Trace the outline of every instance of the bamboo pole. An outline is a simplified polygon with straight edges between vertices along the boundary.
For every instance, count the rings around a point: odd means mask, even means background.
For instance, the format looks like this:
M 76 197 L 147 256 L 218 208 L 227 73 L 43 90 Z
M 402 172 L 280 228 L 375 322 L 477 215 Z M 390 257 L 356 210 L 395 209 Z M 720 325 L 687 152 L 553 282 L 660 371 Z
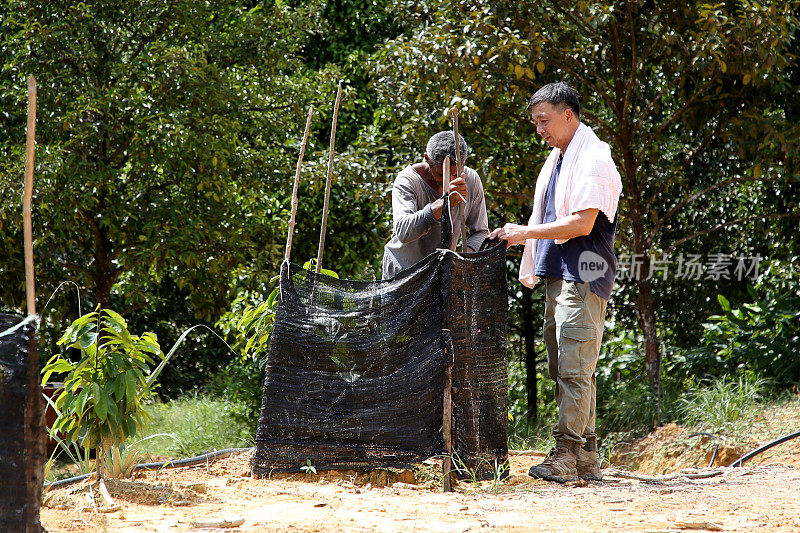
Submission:
M 313 112 L 313 106 L 310 106 L 302 142 L 300 147 L 300 151 L 297 163 L 292 195 L 291 202 L 291 212 L 289 224 L 285 254 L 285 260 L 289 262 L 290 258 L 294 229 L 296 222 L 296 214 L 298 206 L 298 191 L 299 181 L 303 159 L 311 124 Z
M 458 109 L 454 106 L 451 110 L 453 117 L 453 127 L 455 147 L 456 165 L 457 171 L 459 178 L 462 168 L 462 164 L 461 159 L 459 138 L 458 129 Z
M 24 452 L 21 457 L 26 480 L 26 487 L 17 489 L 24 491 L 25 496 L 23 511 L 26 517 L 24 533 L 34 533 L 42 530 L 39 512 L 42 500 L 43 467 L 45 459 L 44 422 L 44 414 L 40 381 L 38 340 L 35 323 L 29 326 L 32 332 L 27 336 L 26 349 L 28 357 L 27 380 L 27 390 L 24 409 L 24 441 L 21 448 Z M 35 320 L 36 306 L 33 254 L 32 223 L 32 206 L 37 96 L 37 86 L 35 77 L 31 75 L 28 79 L 28 94 L 25 179 L 23 201 L 23 227 L 27 309 L 29 319 Z
M 332 122 L 330 142 L 328 170 L 327 175 L 321 227 L 317 259 L 316 264 L 316 275 L 321 272 L 322 259 L 324 248 L 328 211 L 329 200 L 333 168 L 335 149 L 335 138 L 338 114 L 342 88 L 342 83 L 340 79 L 338 86 L 337 94 L 334 107 Z
M 36 304 L 34 274 L 32 232 L 32 206 L 35 141 L 36 109 L 37 89 L 35 77 L 31 75 L 28 79 L 28 98 L 27 121 L 26 152 L 25 183 L 23 201 L 24 258 L 25 264 L 27 307 L 28 315 L 36 315 Z
M 463 166 L 461 158 L 460 149 L 458 115 L 458 108 L 453 106 L 451 110 L 453 117 L 453 127 L 455 148 L 457 176 L 461 177 L 463 170 Z M 457 217 L 460 221 L 461 225 L 462 253 L 466 252 L 467 235 L 466 222 L 466 198 L 463 201 L 459 203 Z
M 443 171 L 443 193 L 448 195 L 447 200 L 444 204 L 441 216 L 443 218 L 446 214 L 451 232 L 450 240 L 447 244 L 447 248 L 454 251 L 455 247 L 453 240 L 454 227 L 453 223 L 449 192 L 450 172 L 451 162 L 449 156 L 445 156 L 442 167 Z M 444 208 L 446 205 L 446 213 Z
M 448 194 L 449 192 L 450 170 L 451 162 L 449 156 L 446 156 L 443 162 L 443 193 Z

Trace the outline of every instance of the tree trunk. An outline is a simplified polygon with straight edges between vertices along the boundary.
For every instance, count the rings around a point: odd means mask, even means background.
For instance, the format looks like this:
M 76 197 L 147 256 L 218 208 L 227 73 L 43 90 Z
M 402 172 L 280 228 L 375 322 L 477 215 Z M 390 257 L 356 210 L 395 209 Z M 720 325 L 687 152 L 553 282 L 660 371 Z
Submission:
M 661 378 L 661 368 L 662 358 L 656 325 L 656 305 L 653 295 L 650 273 L 650 247 L 645 230 L 647 213 L 641 203 L 642 192 L 636 177 L 639 168 L 637 158 L 632 149 L 633 140 L 630 134 L 631 128 L 623 128 L 621 153 L 623 162 L 622 171 L 623 185 L 627 192 L 627 212 L 623 215 L 629 219 L 632 230 L 632 245 L 633 261 L 641 261 L 639 271 L 634 270 L 636 278 L 637 294 L 634 300 L 639 321 L 639 326 L 644 336 L 645 367 L 648 381 L 656 394 L 656 424 L 660 424 L 662 387 Z
M 94 217 L 85 217 L 90 223 L 93 229 L 94 237 L 93 241 L 94 247 L 94 260 L 90 266 L 90 270 L 89 274 L 92 281 L 92 286 L 91 291 L 95 300 L 95 304 L 99 304 L 102 308 L 107 309 L 111 307 L 110 297 L 112 288 L 119 276 L 119 270 L 113 265 L 113 255 L 112 251 L 113 245 L 110 241 L 105 231 L 96 222 Z
M 650 263 L 649 257 L 645 255 L 642 259 L 642 269 L 637 280 L 638 293 L 636 299 L 636 307 L 639 320 L 639 325 L 643 333 L 645 356 L 645 367 L 648 381 L 656 394 L 656 424 L 660 424 L 661 412 L 662 383 L 661 378 L 662 358 L 656 325 L 656 305 L 652 291 L 652 284 L 649 278 Z

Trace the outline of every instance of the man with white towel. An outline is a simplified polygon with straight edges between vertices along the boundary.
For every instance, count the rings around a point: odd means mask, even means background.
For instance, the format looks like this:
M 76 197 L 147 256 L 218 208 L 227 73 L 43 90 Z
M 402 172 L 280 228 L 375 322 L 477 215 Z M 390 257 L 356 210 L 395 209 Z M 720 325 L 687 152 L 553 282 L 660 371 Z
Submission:
M 528 225 L 506 224 L 489 235 L 508 241 L 508 246 L 525 244 L 520 270 L 520 281 L 531 288 L 540 279 L 544 280 L 545 299 L 544 339 L 548 356 L 549 374 L 556 382 L 555 393 L 559 416 L 553 432 L 556 443 L 541 464 L 531 467 L 529 476 L 562 483 L 573 479 L 600 480 L 595 428 L 596 382 L 595 370 L 603 335 L 606 307 L 614 283 L 617 261 L 613 251 L 617 222 L 617 210 L 622 184 L 608 144 L 600 140 L 590 128 L 580 122 L 581 105 L 577 91 L 565 82 L 546 84 L 532 96 L 527 107 L 539 134 L 552 149 L 538 176 L 535 188 L 533 210 Z

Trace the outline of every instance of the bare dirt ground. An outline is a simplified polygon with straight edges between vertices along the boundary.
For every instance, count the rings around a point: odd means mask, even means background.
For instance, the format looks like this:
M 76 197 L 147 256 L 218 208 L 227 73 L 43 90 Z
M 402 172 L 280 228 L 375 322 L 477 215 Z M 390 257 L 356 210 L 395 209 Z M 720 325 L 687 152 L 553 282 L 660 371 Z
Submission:
M 800 531 L 800 438 L 786 443 L 738 468 L 706 467 L 711 444 L 695 437 L 689 439 L 682 428 L 665 426 L 642 442 L 619 453 L 648 458 L 645 467 L 635 472 L 621 468 L 606 469 L 604 482 L 561 485 L 533 480 L 524 473 L 541 458 L 535 454 L 511 456 L 511 473 L 504 482 L 458 483 L 456 492 L 443 494 L 437 480 L 415 481 L 410 474 L 377 471 L 357 476 L 348 472 L 322 475 L 298 474 L 283 479 L 259 480 L 249 477 L 249 454 L 231 457 L 209 465 L 145 473 L 131 481 L 109 483 L 109 489 L 120 510 L 107 512 L 88 502 L 89 482 L 48 492 L 41 520 L 49 532 L 79 531 L 144 532 L 231 531 L 242 532 L 383 531 L 458 532 L 483 530 L 560 532 L 575 531 L 651 532 L 662 531 Z M 672 471 L 683 475 L 659 476 L 651 473 Z M 712 477 L 690 478 L 699 473 Z M 693 456 L 694 465 L 684 464 Z M 632 474 L 643 479 L 625 477 Z

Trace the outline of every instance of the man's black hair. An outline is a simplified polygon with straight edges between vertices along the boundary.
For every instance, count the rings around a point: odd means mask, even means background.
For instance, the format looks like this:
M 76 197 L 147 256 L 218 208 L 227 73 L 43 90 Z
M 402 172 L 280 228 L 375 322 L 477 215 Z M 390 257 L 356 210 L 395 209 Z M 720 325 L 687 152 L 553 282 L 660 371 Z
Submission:
M 554 106 L 563 105 L 570 108 L 579 119 L 581 107 L 579 94 L 574 88 L 565 82 L 549 83 L 542 87 L 530 98 L 527 108 L 529 113 L 534 106 L 542 102 L 547 102 Z

